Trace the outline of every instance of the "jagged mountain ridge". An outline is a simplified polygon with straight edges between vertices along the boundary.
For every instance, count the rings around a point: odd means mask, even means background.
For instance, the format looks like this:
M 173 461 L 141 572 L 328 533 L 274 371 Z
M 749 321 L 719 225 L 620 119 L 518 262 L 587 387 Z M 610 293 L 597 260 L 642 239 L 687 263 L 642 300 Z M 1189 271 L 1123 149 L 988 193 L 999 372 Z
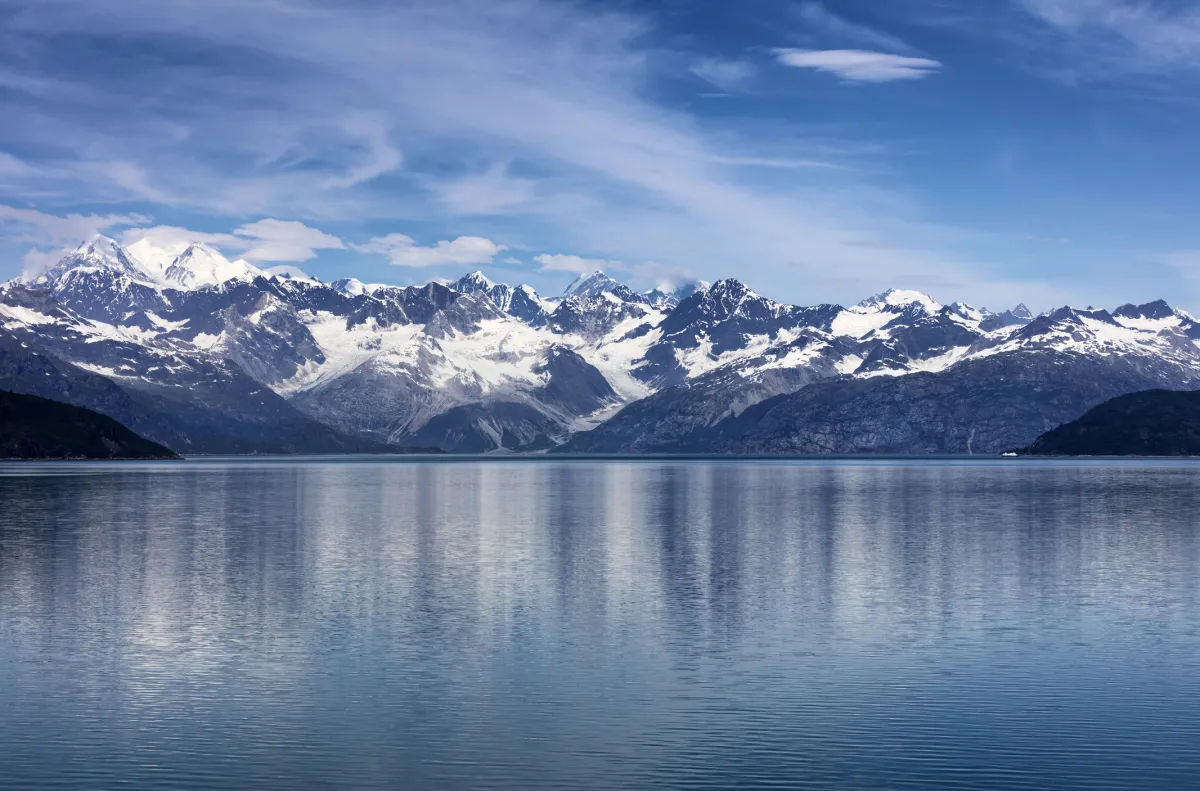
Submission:
M 171 263 L 142 261 L 112 240 L 97 237 L 38 278 L 11 282 L 0 289 L 0 327 L 24 350 L 35 350 L 60 368 L 104 379 L 154 415 L 130 416 L 137 408 L 124 405 L 126 419 L 168 423 L 171 410 L 190 415 L 183 428 L 141 433 L 183 452 L 196 452 L 197 436 L 240 422 L 260 427 L 234 443 L 238 453 L 268 437 L 271 420 L 291 421 L 292 436 L 271 448 L 299 448 L 298 437 L 325 432 L 319 446 L 433 446 L 461 452 L 552 449 L 610 452 L 830 448 L 793 441 L 797 435 L 824 429 L 759 414 L 813 388 L 863 387 L 887 403 L 954 392 L 958 386 L 908 391 L 911 374 L 950 379 L 991 358 L 1033 370 L 1055 358 L 1058 368 L 1078 370 L 1080 400 L 1050 398 L 1056 409 L 1026 411 L 1010 433 L 1019 438 L 1071 409 L 1094 406 L 1086 400 L 1127 387 L 1191 387 L 1200 376 L 1200 329 L 1191 317 L 1163 303 L 1124 306 L 1112 312 L 1064 308 L 1035 318 L 1022 306 L 997 314 L 958 303 L 944 305 L 919 292 L 891 290 L 849 308 L 831 304 L 803 307 L 776 303 L 733 279 L 639 293 L 598 271 L 581 276 L 561 297 L 544 298 L 529 286 L 494 283 L 478 271 L 452 283 L 405 287 L 271 275 L 201 245 L 191 245 Z M 831 449 L 952 450 L 988 451 L 1009 435 L 979 428 L 962 448 L 870 432 Z M 1033 376 L 1037 388 L 1070 389 L 1069 377 Z M 748 421 L 764 421 L 786 437 L 764 438 L 748 428 Z M 1004 387 L 1007 398 L 1036 402 L 1036 392 Z M 870 424 L 870 415 L 845 412 L 836 419 Z M 45 384 L 26 378 L 27 391 L 41 394 Z M 228 439 L 203 442 L 220 453 Z M 990 385 L 972 379 L 970 385 L 986 395 Z M 21 386 L 21 371 L 12 371 L 7 380 Z M 1063 361 L 1089 361 L 1075 368 Z

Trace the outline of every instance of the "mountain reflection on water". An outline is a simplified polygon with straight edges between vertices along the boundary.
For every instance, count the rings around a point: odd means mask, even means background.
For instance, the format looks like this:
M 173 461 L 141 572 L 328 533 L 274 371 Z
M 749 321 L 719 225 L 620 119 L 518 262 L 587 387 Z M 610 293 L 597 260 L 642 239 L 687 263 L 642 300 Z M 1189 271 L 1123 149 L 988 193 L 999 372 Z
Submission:
M 584 788 L 1200 788 L 1200 465 L 1190 463 L 573 461 L 355 463 L 299 460 L 110 465 L 0 465 L 0 786 L 7 788 Z

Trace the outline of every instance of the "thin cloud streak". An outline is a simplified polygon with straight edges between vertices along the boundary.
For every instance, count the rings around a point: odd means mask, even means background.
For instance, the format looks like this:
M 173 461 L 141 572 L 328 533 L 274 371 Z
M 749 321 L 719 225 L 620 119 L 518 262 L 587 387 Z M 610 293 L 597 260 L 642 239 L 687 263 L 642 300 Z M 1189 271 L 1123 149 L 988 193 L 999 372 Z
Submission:
M 751 63 L 744 61 L 725 60 L 713 58 L 705 58 L 694 64 L 690 70 L 693 74 L 712 85 L 726 92 L 735 92 L 744 88 L 755 75 L 756 69 Z
M 805 2 L 800 5 L 797 12 L 803 22 L 827 36 L 840 40 L 862 44 L 873 48 L 906 54 L 915 54 L 913 48 L 900 38 L 869 26 L 856 23 L 830 11 L 819 2 Z

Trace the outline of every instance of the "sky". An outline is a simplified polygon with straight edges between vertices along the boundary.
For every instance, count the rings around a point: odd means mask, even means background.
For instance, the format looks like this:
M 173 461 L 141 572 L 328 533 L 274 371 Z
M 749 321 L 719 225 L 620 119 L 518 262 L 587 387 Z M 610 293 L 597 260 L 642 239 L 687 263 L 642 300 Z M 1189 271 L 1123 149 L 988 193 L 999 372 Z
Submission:
M 733 277 L 782 302 L 851 304 L 890 287 L 920 289 L 939 299 L 992 307 L 1106 306 L 1162 299 L 1200 311 L 1200 3 L 1172 0 L 689 0 L 574 2 L 567 0 L 0 0 L 0 279 L 39 270 L 95 232 L 171 252 L 199 240 L 263 267 L 292 266 L 326 280 L 352 276 L 368 282 L 419 283 L 474 271 L 555 295 L 581 271 L 599 268 L 638 287 Z

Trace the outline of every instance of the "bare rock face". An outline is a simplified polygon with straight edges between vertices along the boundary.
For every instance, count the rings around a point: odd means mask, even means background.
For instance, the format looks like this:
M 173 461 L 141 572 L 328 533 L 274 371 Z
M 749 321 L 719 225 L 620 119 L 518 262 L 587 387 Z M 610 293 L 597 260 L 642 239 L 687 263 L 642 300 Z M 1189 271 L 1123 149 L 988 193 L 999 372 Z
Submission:
M 1169 384 L 1189 388 L 1200 386 L 1200 378 L 1183 379 L 1167 367 L 1144 367 L 1136 362 L 1058 353 L 1012 352 L 965 363 L 940 373 L 921 373 L 895 378 L 849 379 L 825 382 L 765 402 L 692 441 L 698 446 L 714 452 L 745 453 L 851 454 L 866 453 L 915 454 L 995 454 L 1027 446 L 1040 435 L 1116 395 Z

